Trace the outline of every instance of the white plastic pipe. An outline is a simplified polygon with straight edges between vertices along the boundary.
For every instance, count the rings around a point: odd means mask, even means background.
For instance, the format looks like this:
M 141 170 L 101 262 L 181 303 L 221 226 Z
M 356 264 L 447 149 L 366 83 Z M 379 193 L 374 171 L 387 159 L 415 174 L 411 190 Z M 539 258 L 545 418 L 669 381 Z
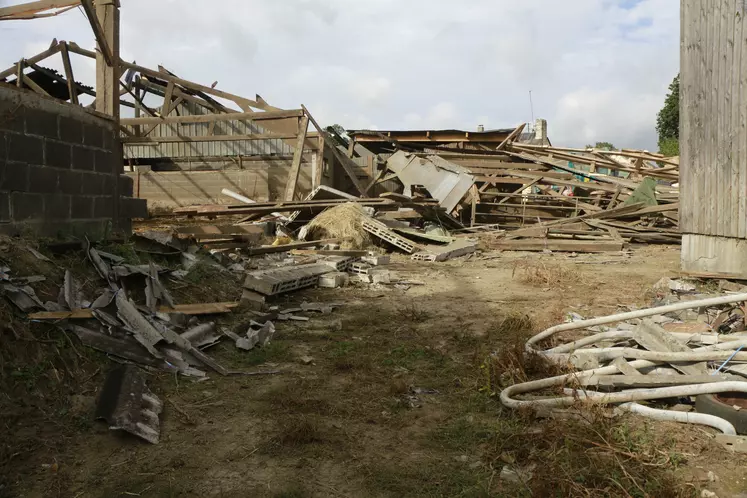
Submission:
M 648 351 L 634 348 L 612 347 L 610 348 L 579 349 L 571 353 L 542 353 L 549 358 L 556 360 L 564 358 L 569 358 L 575 355 L 593 355 L 600 361 L 610 361 L 617 358 L 634 359 L 642 359 L 660 362 L 689 362 L 714 361 L 731 359 L 735 361 L 747 361 L 747 351 L 738 353 L 732 358 L 734 350 L 722 351 L 702 351 L 680 352 L 668 352 Z
M 643 416 L 657 420 L 674 421 L 684 423 L 704 425 L 712 427 L 719 430 L 724 434 L 736 436 L 737 434 L 735 428 L 731 423 L 724 419 L 713 415 L 694 412 L 681 412 L 669 410 L 657 409 L 644 406 L 637 403 L 624 403 L 620 408 Z
M 706 384 L 700 384 L 644 389 L 638 389 L 612 393 L 606 393 L 587 398 L 590 403 L 598 404 L 623 403 L 655 399 L 695 396 L 703 394 L 715 394 L 727 392 L 738 392 L 747 393 L 747 382 L 739 381 L 729 381 Z M 573 396 L 527 400 L 516 400 L 511 397 L 524 391 L 514 389 L 523 385 L 514 385 L 501 392 L 500 398 L 502 403 L 509 408 L 527 408 L 540 406 L 551 407 L 570 406 L 574 404 L 577 398 Z
M 533 345 L 557 333 L 627 320 L 694 308 L 714 306 L 738 302 L 747 301 L 747 292 L 729 296 L 677 303 L 675 304 L 557 325 L 537 334 L 527 341 L 526 348 L 529 353 L 553 356 L 553 354 L 534 350 Z M 594 375 L 610 375 L 620 372 L 615 365 L 603 367 L 514 385 L 503 390 L 500 395 L 501 403 L 510 408 L 517 408 L 537 406 L 569 406 L 576 400 L 572 397 L 563 397 L 546 399 L 516 400 L 513 396 L 567 384 Z M 646 389 L 607 394 L 590 400 L 595 403 L 622 403 L 661 398 L 725 392 L 747 392 L 747 382 L 731 381 L 727 382 Z M 733 351 L 742 346 L 747 346 L 747 339 L 742 337 L 738 340 L 697 348 L 693 352 Z M 641 359 L 630 362 L 631 367 L 638 369 L 655 366 L 659 363 L 666 362 L 666 355 L 672 353 L 648 352 L 655 353 L 654 360 Z
M 714 428 L 728 435 L 737 435 L 735 427 L 728 421 L 724 419 L 713 415 L 694 412 L 680 412 L 671 410 L 657 409 L 631 402 L 620 405 L 618 408 L 650 418 L 657 420 L 673 421 L 677 422 L 704 425 Z M 574 395 L 581 399 L 587 399 L 593 397 L 598 397 L 603 394 L 593 391 L 587 391 L 568 389 L 564 389 L 564 393 Z
M 574 322 L 560 324 L 549 328 L 529 339 L 527 343 L 526 347 L 529 352 L 535 352 L 533 345 L 560 332 L 580 329 L 638 318 L 642 318 L 650 316 L 701 307 L 707 307 L 733 303 L 738 302 L 747 301 L 747 293 L 742 293 L 733 295 L 694 301 L 687 301 L 659 307 L 639 310 Z

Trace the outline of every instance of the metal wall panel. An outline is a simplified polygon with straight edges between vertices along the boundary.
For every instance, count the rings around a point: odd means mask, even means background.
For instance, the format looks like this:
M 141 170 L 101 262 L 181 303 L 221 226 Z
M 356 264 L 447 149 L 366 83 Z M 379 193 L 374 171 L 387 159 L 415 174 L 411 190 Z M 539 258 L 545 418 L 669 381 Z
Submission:
M 264 140 L 215 141 L 207 142 L 186 142 L 124 145 L 124 151 L 125 159 L 135 159 L 203 157 L 212 156 L 293 155 L 294 149 L 291 145 L 280 139 L 268 139 Z M 269 133 L 266 129 L 252 122 L 235 120 L 215 122 L 213 135 L 244 135 Z M 207 135 L 210 124 L 206 123 L 179 124 L 179 133 L 186 136 L 191 135 Z M 176 112 L 179 116 L 208 114 L 207 110 L 191 102 L 183 102 L 177 108 Z M 157 125 L 149 136 L 157 137 L 176 136 L 177 132 L 176 125 Z M 127 127 L 132 131 L 133 127 Z

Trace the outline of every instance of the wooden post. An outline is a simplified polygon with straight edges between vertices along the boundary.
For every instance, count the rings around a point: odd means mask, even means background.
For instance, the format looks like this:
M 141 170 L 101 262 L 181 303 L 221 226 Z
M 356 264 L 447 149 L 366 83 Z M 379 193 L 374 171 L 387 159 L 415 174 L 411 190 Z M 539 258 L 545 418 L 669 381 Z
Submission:
M 67 46 L 67 42 L 61 43 L 61 55 L 62 57 L 66 80 L 70 98 L 70 102 L 75 105 L 79 104 L 76 86 L 72 67 Z
M 19 88 L 23 88 L 24 81 L 24 63 L 23 59 L 19 61 L 18 61 L 16 66 L 17 86 Z
M 321 186 L 322 183 L 325 164 L 325 138 L 323 133 L 319 133 L 318 143 L 317 168 L 315 173 L 314 184 L 315 188 Z
M 119 82 L 121 70 L 119 52 L 119 9 L 118 0 L 97 0 L 95 7 L 96 17 L 103 31 L 103 38 L 108 46 L 113 64 L 108 64 L 101 47 L 96 56 L 96 110 L 105 114 L 112 116 L 117 120 L 119 119 Z
M 294 200 L 300 169 L 309 121 L 308 116 L 303 116 L 300 120 L 298 138 L 292 164 L 289 173 L 285 191 L 284 200 L 286 201 L 290 201 Z
M 470 228 L 474 227 L 476 222 L 477 201 L 480 194 L 473 191 L 471 197 L 471 211 L 470 224 Z

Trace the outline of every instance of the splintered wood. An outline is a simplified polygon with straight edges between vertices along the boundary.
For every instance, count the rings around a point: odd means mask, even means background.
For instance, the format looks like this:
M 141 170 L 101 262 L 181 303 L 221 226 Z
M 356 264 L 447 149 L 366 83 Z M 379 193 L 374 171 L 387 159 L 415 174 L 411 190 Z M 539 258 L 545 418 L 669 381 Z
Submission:
M 500 151 L 481 156 L 479 172 L 483 176 L 476 176 L 477 194 L 461 204 L 470 214 L 470 226 L 474 229 L 484 226 L 498 228 L 481 234 L 493 250 L 592 252 L 620 251 L 629 243 L 680 243 L 681 238 L 678 223 L 679 197 L 677 181 L 679 177 L 678 160 L 642 151 L 631 150 L 611 151 L 595 149 L 570 149 L 508 141 Z

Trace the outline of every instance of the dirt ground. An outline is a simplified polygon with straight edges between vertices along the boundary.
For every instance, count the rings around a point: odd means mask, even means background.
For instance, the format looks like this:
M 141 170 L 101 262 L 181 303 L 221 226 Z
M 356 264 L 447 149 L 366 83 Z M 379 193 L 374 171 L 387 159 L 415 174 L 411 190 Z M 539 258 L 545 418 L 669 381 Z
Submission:
M 319 315 L 304 323 L 280 322 L 273 344 L 263 350 L 242 353 L 226 342 L 209 351 L 227 367 L 251 370 L 280 369 L 279 375 L 225 378 L 213 375 L 205 382 L 149 373 L 148 383 L 165 404 L 160 445 L 152 445 L 108 430 L 105 424 L 90 419 L 108 364 L 81 350 L 77 389 L 62 389 L 54 411 L 24 423 L 16 418 L 4 430 L 28 431 L 28 444 L 0 459 L 0 496 L 49 497 L 208 497 L 593 496 L 698 496 L 705 488 L 724 498 L 747 491 L 743 470 L 747 458 L 724 451 L 712 442 L 710 429 L 647 421 L 631 416 L 612 418 L 609 412 L 590 413 L 586 419 L 565 421 L 537 419 L 532 414 L 512 412 L 501 407 L 496 397 L 502 386 L 547 372 L 521 358 L 520 349 L 525 338 L 573 311 L 587 317 L 615 312 L 621 305 L 650 305 L 649 289 L 659 278 L 678 274 L 678 247 L 636 247 L 629 256 L 614 254 L 568 256 L 556 254 L 502 253 L 488 259 L 422 264 L 396 256 L 390 268 L 402 277 L 426 283 L 403 292 L 392 287 L 302 291 L 283 298 L 282 305 L 311 301 L 345 303 L 331 315 Z M 54 379 L 43 365 L 33 374 L 15 377 L 7 389 L 35 392 L 38 383 L 54 388 Z M 179 291 L 183 303 L 191 294 L 197 302 L 212 293 L 198 282 Z M 535 470 L 514 481 L 500 477 L 505 465 Z M 30 330 L 38 338 L 57 336 L 36 326 Z M 229 283 L 238 298 L 241 286 L 238 279 Z M 239 321 L 241 316 L 216 318 L 216 322 Z M 24 400 L 21 404 L 31 414 L 35 403 Z M 68 348 L 67 341 L 56 341 L 54 347 Z

